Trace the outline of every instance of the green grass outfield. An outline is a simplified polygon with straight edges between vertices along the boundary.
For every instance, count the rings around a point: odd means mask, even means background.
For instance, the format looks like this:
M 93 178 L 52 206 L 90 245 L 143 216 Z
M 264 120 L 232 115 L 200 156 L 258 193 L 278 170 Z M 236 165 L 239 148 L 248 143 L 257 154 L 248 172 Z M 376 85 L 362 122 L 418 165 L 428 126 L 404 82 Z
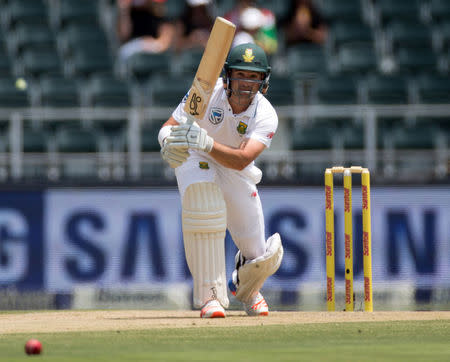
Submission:
M 450 361 L 450 319 L 440 321 L 409 321 L 276 325 L 263 325 L 227 328 L 222 327 L 134 330 L 99 332 L 77 332 L 4 334 L 0 336 L 0 361 L 98 361 L 259 361 Z M 38 356 L 27 356 L 24 352 L 24 345 L 27 339 L 34 337 L 43 343 L 43 353 Z

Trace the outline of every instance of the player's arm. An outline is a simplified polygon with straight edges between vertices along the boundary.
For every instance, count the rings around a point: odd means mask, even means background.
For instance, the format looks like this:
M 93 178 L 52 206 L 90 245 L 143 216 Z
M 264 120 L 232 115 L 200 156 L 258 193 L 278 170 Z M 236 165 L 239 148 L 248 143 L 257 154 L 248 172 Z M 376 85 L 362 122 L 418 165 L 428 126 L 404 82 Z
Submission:
M 241 146 L 237 149 L 232 148 L 215 141 L 209 155 L 222 165 L 228 168 L 239 170 L 244 169 L 262 153 L 266 147 L 263 143 L 253 139 L 247 139 L 242 142 Z

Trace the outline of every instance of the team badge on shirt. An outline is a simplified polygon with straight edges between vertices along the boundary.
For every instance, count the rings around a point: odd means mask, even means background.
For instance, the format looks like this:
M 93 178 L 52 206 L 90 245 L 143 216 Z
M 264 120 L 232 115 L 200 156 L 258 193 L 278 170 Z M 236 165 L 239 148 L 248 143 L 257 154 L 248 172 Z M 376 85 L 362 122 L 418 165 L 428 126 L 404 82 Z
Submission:
M 213 107 L 209 116 L 209 120 L 212 124 L 216 125 L 223 121 L 224 113 L 223 109 L 215 107 Z
M 240 121 L 237 127 L 237 130 L 239 134 L 244 135 L 246 132 L 247 128 L 247 124 L 243 123 L 245 122 Z

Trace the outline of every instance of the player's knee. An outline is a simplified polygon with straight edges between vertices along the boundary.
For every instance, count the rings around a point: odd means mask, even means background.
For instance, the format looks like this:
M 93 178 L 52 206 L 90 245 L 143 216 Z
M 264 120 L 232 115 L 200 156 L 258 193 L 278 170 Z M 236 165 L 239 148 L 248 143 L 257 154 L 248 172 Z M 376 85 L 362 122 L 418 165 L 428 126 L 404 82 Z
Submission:
M 210 182 L 202 182 L 189 185 L 186 190 L 183 197 L 182 208 L 183 232 L 198 232 L 202 233 L 217 232 L 225 232 L 226 228 L 226 205 L 221 191 L 217 184 Z

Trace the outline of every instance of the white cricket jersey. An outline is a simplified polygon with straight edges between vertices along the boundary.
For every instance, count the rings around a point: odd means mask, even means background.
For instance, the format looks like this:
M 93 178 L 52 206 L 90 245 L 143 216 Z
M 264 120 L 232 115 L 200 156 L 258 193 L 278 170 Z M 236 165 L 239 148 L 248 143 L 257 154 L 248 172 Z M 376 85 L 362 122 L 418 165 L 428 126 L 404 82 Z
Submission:
M 278 125 L 278 118 L 275 110 L 268 100 L 259 92 L 255 96 L 247 110 L 239 114 L 234 114 L 230 105 L 225 91 L 223 87 L 223 81 L 220 77 L 216 84 L 211 98 L 203 119 L 197 121 L 200 127 L 204 128 L 211 137 L 216 141 L 220 143 L 234 148 L 238 148 L 244 139 L 250 138 L 258 141 L 269 147 Z M 185 123 L 187 119 L 187 115 L 183 108 L 187 99 L 187 94 L 172 114 L 173 118 L 180 123 Z

